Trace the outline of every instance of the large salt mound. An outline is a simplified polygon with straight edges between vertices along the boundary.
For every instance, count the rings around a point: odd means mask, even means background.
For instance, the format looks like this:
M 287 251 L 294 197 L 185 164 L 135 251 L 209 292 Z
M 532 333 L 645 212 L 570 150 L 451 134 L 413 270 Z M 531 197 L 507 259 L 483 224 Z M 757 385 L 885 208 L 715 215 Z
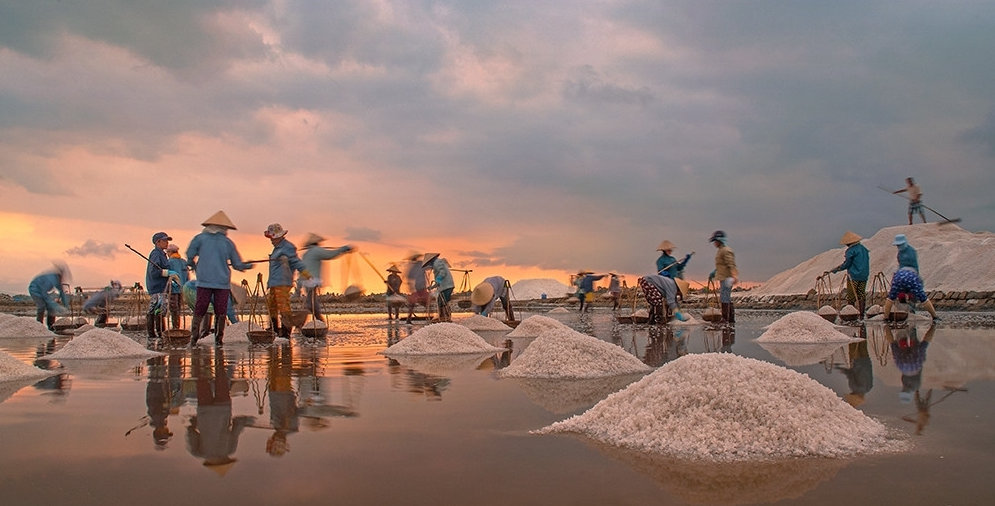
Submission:
M 506 336 L 515 338 L 524 337 L 537 337 L 544 332 L 548 330 L 560 328 L 567 328 L 564 324 L 555 319 L 540 315 L 533 315 L 521 321 L 515 329 Z
M 53 337 L 56 335 L 48 329 L 45 325 L 30 317 L 19 317 L 15 316 L 0 322 L 0 338 L 25 337 Z
M 587 379 L 647 372 L 653 369 L 618 346 L 578 332 L 565 326 L 548 330 L 539 335 L 507 368 L 501 370 L 499 374 L 503 377 L 534 378 L 572 378 Z
M 544 293 L 549 298 L 559 298 L 564 297 L 569 293 L 573 293 L 574 289 L 554 279 L 546 278 L 532 279 L 521 280 L 515 283 L 511 287 L 511 294 L 515 300 L 525 300 L 540 299 Z
M 972 233 L 952 224 L 930 223 L 883 228 L 871 237 L 860 242 L 870 251 L 870 270 L 872 274 L 882 272 L 889 277 L 898 269 L 896 247 L 892 244 L 896 234 L 905 234 L 913 247 L 917 250 L 920 269 L 927 290 L 952 291 L 991 291 L 991 279 L 995 272 L 995 233 L 987 232 Z M 752 296 L 779 294 L 805 294 L 816 285 L 816 277 L 842 263 L 845 255 L 845 247 L 839 247 L 821 253 L 789 270 L 781 272 L 748 293 Z
M 833 391 L 804 375 L 770 363 L 731 354 L 690 354 L 667 363 L 658 370 L 601 402 L 586 412 L 536 431 L 540 434 L 576 432 L 613 446 L 683 458 L 733 461 L 754 460 L 776 457 L 822 457 L 835 458 L 882 450 L 888 442 L 885 427 L 844 402 Z
M 452 323 L 437 323 L 423 327 L 397 343 L 380 352 L 386 356 L 399 355 L 467 354 L 475 354 L 504 351 L 505 349 L 492 346 L 472 331 L 461 325 Z
M 58 360 L 63 359 L 100 359 L 150 357 L 162 355 L 162 353 L 151 351 L 126 336 L 114 331 L 99 328 L 95 328 L 75 337 L 61 349 L 45 357 Z
M 39 379 L 56 374 L 58 372 L 48 371 L 44 370 L 24 363 L 6 352 L 0 351 L 0 382 L 6 382 Z
M 474 315 L 460 320 L 456 322 L 472 331 L 503 331 L 512 330 L 509 326 L 497 319 L 476 314 Z
M 848 336 L 837 330 L 834 325 L 815 313 L 804 311 L 800 311 L 787 314 L 768 326 L 766 331 L 756 340 L 760 342 L 801 343 L 821 343 L 834 342 L 845 343 L 858 341 L 861 339 Z
M 0 323 L 4 322 L 8 320 L 16 317 L 17 316 L 5 313 L 0 313 Z

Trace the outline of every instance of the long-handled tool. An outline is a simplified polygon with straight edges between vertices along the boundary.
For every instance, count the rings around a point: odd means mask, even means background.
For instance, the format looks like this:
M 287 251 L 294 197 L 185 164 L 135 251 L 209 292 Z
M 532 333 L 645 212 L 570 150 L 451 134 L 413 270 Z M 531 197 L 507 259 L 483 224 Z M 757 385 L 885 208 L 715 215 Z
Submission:
M 932 212 L 944 220 L 945 220 L 945 223 L 957 223 L 961 221 L 961 218 L 948 218 L 932 208 L 920 203 L 922 207 Z M 906 200 L 911 200 L 910 198 L 904 195 L 900 195 L 896 193 L 892 190 L 882 185 L 879 185 L 878 188 L 898 196 Z
M 657 274 L 660 274 L 668 270 L 672 267 L 681 263 L 683 261 L 676 261 L 672 263 L 659 270 L 658 270 Z M 695 254 L 695 251 L 692 251 L 691 253 L 687 255 L 688 259 Z
M 144 259 L 148 262 L 153 264 L 160 269 L 166 269 L 169 267 L 159 265 L 155 263 L 154 263 L 147 257 L 143 254 L 131 247 L 129 244 L 125 244 L 126 247 Z

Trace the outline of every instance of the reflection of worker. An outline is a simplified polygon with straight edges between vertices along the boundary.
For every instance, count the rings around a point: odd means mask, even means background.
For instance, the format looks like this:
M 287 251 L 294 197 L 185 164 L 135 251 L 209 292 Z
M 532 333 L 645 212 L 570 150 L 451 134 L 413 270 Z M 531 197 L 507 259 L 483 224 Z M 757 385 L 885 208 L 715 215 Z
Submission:
M 290 291 L 293 284 L 293 276 L 292 269 L 298 271 L 305 281 L 309 280 L 312 276 L 296 253 L 296 247 L 285 238 L 287 231 L 278 222 L 269 225 L 264 235 L 272 241 L 273 249 L 269 257 L 269 274 L 267 290 L 267 305 L 272 328 L 281 337 L 290 337 L 291 321 Z
M 82 311 L 89 314 L 98 315 L 93 325 L 99 328 L 105 326 L 108 318 L 109 310 L 109 304 L 119 297 L 123 289 L 119 280 L 111 280 L 109 286 L 87 298 L 82 307 Z
M 495 303 L 500 300 L 505 311 L 507 320 L 512 320 L 509 314 L 510 302 L 507 287 L 507 281 L 502 276 L 492 276 L 485 279 L 472 290 L 470 298 L 472 304 L 471 308 L 474 313 L 484 316 L 489 316 L 494 307 Z
M 192 239 L 187 251 L 187 263 L 194 267 L 197 277 L 196 300 L 191 327 L 193 331 L 192 345 L 201 337 L 200 328 L 209 306 L 213 305 L 217 314 L 226 314 L 231 288 L 231 268 L 243 271 L 251 269 L 253 265 L 244 263 L 234 244 L 227 236 L 227 231 L 237 229 L 223 211 L 219 211 L 202 223 L 204 230 Z M 223 345 L 224 318 L 216 318 L 215 345 Z
M 715 268 L 709 276 L 709 280 L 719 279 L 719 292 L 722 318 L 721 323 L 735 324 L 734 306 L 731 296 L 733 286 L 738 282 L 738 270 L 735 259 L 735 254 L 731 248 L 726 245 L 727 237 L 724 231 L 718 230 L 713 233 L 709 240 L 717 249 L 715 260 Z
M 422 305 L 428 308 L 429 300 L 429 293 L 427 286 L 426 273 L 421 261 L 422 255 L 417 253 L 411 253 L 408 257 L 408 267 L 406 273 L 407 280 L 410 293 L 408 297 L 408 304 L 409 312 L 407 321 L 410 325 L 414 312 L 415 305 Z
M 656 250 L 662 252 L 656 263 L 657 274 L 661 274 L 675 279 L 679 278 L 683 279 L 683 273 L 686 266 L 691 257 L 691 253 L 687 254 L 682 260 L 679 261 L 671 255 L 676 246 L 668 240 L 664 240 Z
M 152 436 L 156 449 L 164 449 L 173 435 L 168 426 L 168 417 L 172 410 L 179 407 L 184 401 L 181 376 L 182 366 L 182 355 L 173 354 L 168 357 L 162 356 L 150 358 L 147 362 L 149 377 L 146 393 L 147 412 L 149 420 L 149 424 L 153 429 Z
M 835 367 L 846 375 L 850 391 L 844 398 L 852 406 L 856 408 L 865 403 L 865 396 L 873 388 L 873 378 L 872 361 L 869 355 L 866 337 L 866 327 L 861 326 L 859 331 L 862 340 L 848 345 L 848 351 L 850 360 L 846 367 L 840 366 Z
M 679 321 L 685 321 L 689 318 L 680 312 L 680 306 L 677 300 L 679 289 L 676 281 L 669 277 L 658 274 L 652 274 L 639 278 L 638 283 L 642 290 L 650 309 L 649 324 L 666 323 L 668 319 L 668 307 Z M 663 306 L 665 301 L 667 306 Z
M 389 274 L 385 280 L 386 290 L 386 299 L 388 319 L 395 319 L 399 320 L 399 312 L 404 300 L 401 291 L 402 280 L 399 274 L 400 270 L 396 265 L 392 265 L 386 270 Z
M 921 385 L 922 373 L 923 366 L 926 359 L 926 352 L 935 331 L 935 325 L 931 325 L 922 340 L 918 340 L 917 331 L 915 325 L 895 330 L 894 335 L 890 326 L 885 326 L 885 337 L 890 346 L 895 365 L 900 371 L 902 375 L 902 390 L 899 395 L 902 403 L 911 403 L 914 393 L 918 391 Z
M 293 361 L 291 345 L 269 347 L 269 366 L 268 389 L 270 412 L 270 422 L 274 432 L 266 442 L 266 452 L 273 457 L 279 457 L 291 450 L 287 439 L 288 435 L 297 432 L 299 428 L 297 401 L 292 382 Z
M 451 322 L 451 312 L 449 306 L 453 290 L 456 286 L 447 261 L 439 256 L 439 253 L 425 253 L 422 268 L 432 268 L 434 282 L 428 286 L 429 290 L 436 289 L 438 292 L 437 299 L 437 303 L 439 307 L 439 315 L 438 320 L 441 322 Z
M 866 286 L 870 273 L 868 249 L 860 243 L 862 237 L 848 230 L 841 239 L 840 243 L 847 246 L 843 263 L 828 272 L 836 273 L 846 269 L 848 275 L 847 290 L 846 295 L 848 303 L 857 307 L 861 318 L 864 318 L 866 299 Z
M 195 416 L 191 417 L 187 433 L 187 448 L 191 455 L 204 459 L 204 465 L 223 476 L 237 460 L 232 457 L 237 448 L 238 439 L 245 427 L 254 421 L 253 417 L 243 416 L 232 418 L 232 402 L 230 396 L 230 382 L 225 370 L 223 352 L 219 347 L 213 350 L 214 360 L 213 375 L 211 365 L 211 351 L 196 348 L 191 351 L 192 368 L 196 377 L 197 407 Z
M 302 283 L 307 290 L 306 306 L 312 310 L 312 314 L 315 320 L 325 322 L 321 312 L 320 303 L 317 298 L 318 290 L 323 283 L 321 278 L 322 262 L 334 259 L 355 249 L 350 245 L 345 245 L 338 248 L 327 248 L 319 245 L 325 238 L 310 232 L 304 246 L 305 251 L 301 256 L 305 271 L 311 274 L 311 279 L 304 279 Z
M 895 194 L 902 193 L 907 193 L 909 198 L 908 217 L 909 225 L 913 225 L 913 214 L 919 214 L 923 223 L 927 222 L 924 214 L 922 202 L 921 200 L 922 194 L 921 188 L 917 185 L 912 177 L 906 177 L 906 187 L 902 189 L 894 191 Z
M 67 265 L 61 261 L 53 261 L 54 268 L 37 275 L 28 285 L 29 294 L 36 305 L 37 311 L 37 322 L 45 323 L 49 330 L 52 330 L 57 315 L 66 313 L 71 300 L 62 285 L 71 281 L 71 275 Z M 53 300 L 49 293 L 56 289 L 61 305 Z

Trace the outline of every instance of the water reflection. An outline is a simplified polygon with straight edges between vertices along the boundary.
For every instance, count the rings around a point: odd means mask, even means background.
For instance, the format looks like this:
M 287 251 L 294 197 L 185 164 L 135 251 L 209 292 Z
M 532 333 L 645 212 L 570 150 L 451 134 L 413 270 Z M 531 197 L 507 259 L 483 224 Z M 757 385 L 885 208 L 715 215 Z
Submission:
M 160 450 L 165 449 L 173 434 L 168 425 L 168 416 L 179 414 L 179 407 L 186 403 L 183 391 L 183 373 L 185 356 L 181 353 L 173 353 L 169 355 L 150 358 L 147 362 L 148 374 L 148 381 L 146 389 L 147 422 L 153 428 L 152 437 L 155 448 Z
M 190 418 L 186 433 L 187 449 L 192 456 L 203 459 L 203 464 L 223 477 L 237 460 L 232 456 L 236 451 L 239 438 L 245 428 L 255 422 L 255 417 L 242 415 L 232 417 L 231 383 L 225 365 L 222 348 L 216 348 L 212 350 L 196 347 L 191 350 L 192 373 L 196 381 L 196 414 Z
M 846 364 L 835 365 L 834 369 L 842 373 L 846 376 L 850 392 L 843 397 L 852 406 L 856 408 L 864 404 L 867 394 L 873 387 L 873 362 L 870 356 L 866 334 L 866 327 L 860 326 L 859 337 L 864 338 L 863 341 L 847 344 L 848 359 Z

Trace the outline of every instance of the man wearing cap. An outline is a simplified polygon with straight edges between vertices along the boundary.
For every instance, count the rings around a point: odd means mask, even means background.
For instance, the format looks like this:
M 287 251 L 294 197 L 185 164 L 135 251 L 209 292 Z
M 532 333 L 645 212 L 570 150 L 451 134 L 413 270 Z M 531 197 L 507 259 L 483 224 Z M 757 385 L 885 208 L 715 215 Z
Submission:
M 400 308 L 404 303 L 404 299 L 401 291 L 402 279 L 399 274 L 400 270 L 397 266 L 392 264 L 387 270 L 389 274 L 384 281 L 386 286 L 386 296 L 388 319 L 390 320 L 395 319 L 399 320 L 399 314 Z
M 168 303 L 168 279 L 170 275 L 168 258 L 165 251 L 172 239 L 166 232 L 157 232 L 152 237 L 154 248 L 149 252 L 146 275 L 146 287 L 150 298 L 150 302 L 146 320 L 148 337 L 151 340 L 160 338 L 164 325 L 164 309 Z
M 297 255 L 295 246 L 284 238 L 288 232 L 278 223 L 273 223 L 268 226 L 263 235 L 270 239 L 274 249 L 269 256 L 269 276 L 267 290 L 267 305 L 271 322 L 272 328 L 281 337 L 290 337 L 291 321 L 290 290 L 293 284 L 293 270 L 298 271 L 302 279 L 306 281 L 312 277 L 302 261 Z M 279 324 L 282 316 L 282 325 Z
M 870 269 L 869 262 L 869 250 L 860 243 L 862 237 L 851 231 L 846 231 L 839 243 L 847 246 L 843 263 L 828 272 L 835 273 L 846 270 L 848 274 L 847 291 L 847 303 L 856 306 L 859 311 L 861 320 L 864 316 L 866 300 L 866 285 L 869 278 Z
M 105 326 L 108 318 L 109 308 L 109 304 L 119 297 L 123 289 L 119 280 L 111 280 L 109 286 L 87 298 L 82 307 L 82 311 L 89 314 L 97 315 L 94 326 L 100 328 Z
M 451 322 L 451 313 L 449 305 L 453 291 L 455 287 L 455 283 L 449 267 L 447 261 L 439 256 L 439 253 L 425 253 L 422 268 L 431 268 L 433 272 L 434 282 L 427 287 L 428 290 L 438 289 L 437 302 L 439 309 L 439 314 L 438 321 L 443 322 Z
M 191 326 L 192 336 L 191 345 L 207 332 L 201 326 L 209 307 L 213 305 L 216 315 L 226 315 L 231 294 L 231 268 L 241 271 L 252 269 L 252 265 L 244 262 L 232 241 L 227 236 L 227 231 L 237 229 L 223 211 L 219 211 L 202 223 L 204 230 L 192 239 L 186 254 L 188 265 L 194 268 L 197 277 L 196 298 Z M 219 346 L 223 345 L 223 334 L 226 323 L 224 317 L 216 317 L 215 322 L 215 344 Z
M 683 273 L 685 268 L 693 253 L 689 253 L 680 261 L 672 256 L 672 252 L 675 248 L 674 244 L 668 240 L 664 240 L 656 250 L 661 252 L 661 256 L 657 260 L 656 265 L 657 269 L 657 273 L 676 279 L 683 279 Z
M 324 322 L 319 302 L 317 297 L 319 288 L 322 284 L 321 274 L 323 261 L 332 260 L 344 254 L 354 251 L 354 246 L 348 245 L 337 248 L 327 248 L 319 245 L 325 239 L 313 233 L 309 233 L 304 246 L 305 251 L 301 257 L 305 271 L 311 274 L 311 279 L 304 280 L 302 284 L 307 290 L 306 301 L 307 307 L 311 308 L 313 316 L 315 320 Z
M 736 264 L 734 251 L 726 245 L 727 237 L 724 231 L 717 229 L 708 240 L 717 248 L 715 259 L 715 268 L 709 276 L 709 280 L 718 279 L 720 284 L 720 301 L 722 317 L 722 323 L 735 324 L 734 308 L 731 296 L 732 288 L 738 281 L 738 270 Z
M 497 300 L 500 300 L 505 311 L 507 320 L 512 320 L 510 309 L 510 300 L 508 295 L 507 282 L 502 276 L 492 276 L 485 279 L 472 290 L 470 298 L 472 304 L 471 308 L 474 313 L 484 316 L 489 316 Z
M 61 261 L 53 261 L 53 269 L 45 271 L 33 278 L 28 287 L 29 295 L 36 304 L 37 312 L 36 320 L 40 323 L 45 323 L 48 329 L 52 331 L 57 315 L 66 313 L 70 304 L 70 299 L 63 287 L 63 283 L 68 283 L 71 277 L 67 265 Z M 58 293 L 58 298 L 62 305 L 52 300 L 49 294 L 54 288 Z

